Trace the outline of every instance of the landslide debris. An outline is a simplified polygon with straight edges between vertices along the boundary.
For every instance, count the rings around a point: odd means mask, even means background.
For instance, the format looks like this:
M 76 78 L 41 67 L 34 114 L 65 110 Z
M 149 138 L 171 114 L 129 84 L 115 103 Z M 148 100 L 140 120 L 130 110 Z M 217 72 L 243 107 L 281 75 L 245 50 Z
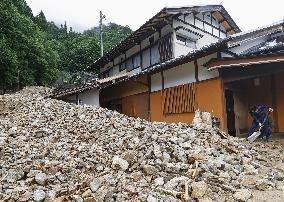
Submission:
M 98 107 L 79 106 L 44 97 L 49 93 L 51 89 L 40 87 L 29 87 L 15 94 L 0 96 L 0 201 L 140 201 L 154 202 L 161 201 L 253 201 L 253 194 L 257 191 L 261 192 L 271 190 L 283 193 L 284 168 L 278 165 L 284 165 L 283 153 L 270 153 L 262 143 L 247 144 L 245 140 L 228 136 L 213 126 L 210 114 L 197 112 L 192 124 L 173 124 L 156 122 L 152 123 L 144 120 L 130 117 Z M 274 146 L 275 151 L 281 151 L 280 146 Z

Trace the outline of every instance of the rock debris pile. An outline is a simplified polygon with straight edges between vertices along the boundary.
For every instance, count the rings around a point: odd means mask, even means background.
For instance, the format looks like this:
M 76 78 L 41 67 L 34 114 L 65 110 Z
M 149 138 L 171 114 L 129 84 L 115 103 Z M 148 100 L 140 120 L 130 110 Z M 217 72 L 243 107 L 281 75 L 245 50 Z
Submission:
M 0 201 L 74 201 L 78 202 L 107 201 L 145 201 L 149 202 L 198 201 L 202 202 L 219 201 L 242 201 L 253 200 L 253 190 L 273 190 L 284 191 L 284 166 L 273 167 L 268 163 L 273 160 L 283 164 L 284 159 L 282 155 L 264 153 L 257 144 L 251 145 L 247 144 L 244 139 L 233 138 L 213 127 L 210 114 L 197 112 L 192 125 L 182 124 L 172 124 L 156 122 L 151 123 L 141 119 L 132 118 L 106 109 L 94 107 L 82 107 L 56 100 L 43 98 L 50 89 L 39 87 L 29 87 L 15 94 L 0 96 Z

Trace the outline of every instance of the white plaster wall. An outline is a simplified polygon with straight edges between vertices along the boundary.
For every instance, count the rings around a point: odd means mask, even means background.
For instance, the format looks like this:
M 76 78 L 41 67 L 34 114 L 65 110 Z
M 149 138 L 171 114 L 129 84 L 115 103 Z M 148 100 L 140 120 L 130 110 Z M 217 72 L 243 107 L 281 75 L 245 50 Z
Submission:
M 212 36 L 208 34 L 205 34 L 203 37 L 198 40 L 197 39 L 196 47 L 197 45 L 197 49 L 199 49 L 212 43 L 214 43 L 218 41 L 218 38 Z
M 189 25 L 182 23 L 184 22 L 177 21 L 175 18 L 173 21 L 173 27 L 176 28 L 182 26 L 186 28 L 186 29 L 193 30 L 195 32 L 202 34 L 204 34 L 204 32 L 200 30 L 194 28 Z M 203 28 L 203 24 L 201 24 L 202 26 L 202 30 Z
M 188 14 L 190 15 L 186 16 L 185 20 L 187 20 L 185 21 L 191 24 L 194 24 L 194 19 L 193 14 Z M 184 16 L 182 15 L 180 19 L 183 20 L 184 20 Z
M 98 107 L 100 106 L 99 101 L 99 90 L 97 89 L 93 89 L 91 90 L 85 91 L 81 93 L 78 94 L 78 98 L 81 102 L 81 105 L 85 105 L 98 106 Z M 67 96 L 62 99 L 66 101 L 68 102 L 71 102 L 75 104 L 78 104 L 76 99 L 76 94 L 72 94 L 74 95 Z
M 162 82 L 161 73 L 160 72 L 153 75 L 151 75 L 151 92 L 153 92 L 158 91 L 162 89 Z
M 202 66 L 211 59 L 213 58 L 217 58 L 217 53 L 215 53 L 208 56 L 204 57 L 203 57 L 197 60 L 198 68 L 198 75 L 199 81 L 210 79 L 214 78 L 219 77 L 219 73 L 218 70 L 208 71 L 206 67 Z
M 240 53 L 244 51 L 249 49 L 250 48 L 268 40 L 268 36 L 264 36 L 254 39 L 248 41 L 240 42 L 240 46 L 235 47 L 230 49 L 229 50 L 235 53 Z
M 185 45 L 181 44 L 178 42 L 176 42 L 175 45 L 175 57 L 179 57 L 179 56 L 188 54 L 189 52 L 193 50 L 193 49 Z
M 184 84 L 195 82 L 195 71 L 194 64 L 191 62 L 190 62 L 170 69 L 165 71 L 164 72 L 164 87 L 167 88 Z
M 78 97 L 80 101 L 81 99 L 81 104 L 84 105 L 84 104 L 87 105 L 100 106 L 99 101 L 99 90 L 97 89 L 91 89 L 93 90 L 85 91 L 83 92 L 78 94 Z
M 185 84 L 190 83 L 196 82 L 195 77 L 195 70 L 193 62 L 191 62 L 163 71 L 164 77 L 164 88 L 167 88 Z M 162 83 L 161 74 L 160 72 L 151 76 L 151 92 L 153 92 L 158 91 L 162 89 Z

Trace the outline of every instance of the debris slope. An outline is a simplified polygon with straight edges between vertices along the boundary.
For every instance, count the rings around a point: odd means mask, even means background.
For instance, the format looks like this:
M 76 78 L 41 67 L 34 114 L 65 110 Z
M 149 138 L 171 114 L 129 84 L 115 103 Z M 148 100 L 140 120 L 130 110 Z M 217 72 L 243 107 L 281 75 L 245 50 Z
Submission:
M 210 114 L 197 112 L 192 124 L 173 124 L 157 122 L 152 123 L 145 120 L 125 116 L 116 112 L 97 107 L 79 106 L 44 97 L 49 93 L 51 89 L 40 87 L 29 87 L 17 93 L 0 97 L 0 201 L 102 201 L 146 201 L 150 202 L 163 201 L 254 201 L 254 191 L 262 191 L 272 190 L 283 194 L 284 186 L 284 159 L 282 153 L 267 153 L 260 143 L 248 144 L 244 140 L 228 136 L 213 126 Z M 278 162 L 277 166 L 273 166 L 269 161 Z

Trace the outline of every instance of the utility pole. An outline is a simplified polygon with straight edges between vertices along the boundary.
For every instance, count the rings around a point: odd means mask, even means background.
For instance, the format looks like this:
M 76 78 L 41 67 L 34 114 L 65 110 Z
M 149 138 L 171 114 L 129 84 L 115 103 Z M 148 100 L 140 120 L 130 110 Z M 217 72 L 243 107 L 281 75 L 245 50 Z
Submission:
M 100 26 L 99 24 L 100 32 L 100 39 L 101 53 L 101 57 L 102 57 L 104 53 L 103 48 L 103 19 L 107 18 L 105 16 L 105 14 L 104 16 L 101 10 L 100 12 Z

